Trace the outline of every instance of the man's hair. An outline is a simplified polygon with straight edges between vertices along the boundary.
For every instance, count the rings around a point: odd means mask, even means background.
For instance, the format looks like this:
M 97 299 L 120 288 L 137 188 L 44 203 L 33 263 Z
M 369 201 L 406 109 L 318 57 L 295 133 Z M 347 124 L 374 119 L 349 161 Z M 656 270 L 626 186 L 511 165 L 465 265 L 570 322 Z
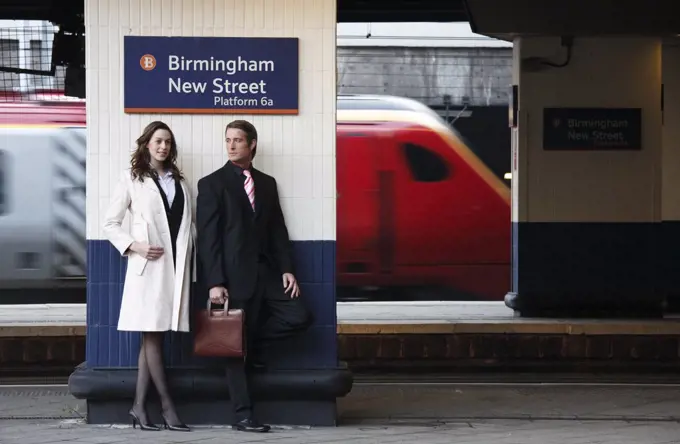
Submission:
M 257 130 L 253 124 L 245 120 L 235 120 L 226 125 L 225 131 L 225 135 L 228 129 L 239 129 L 243 131 L 246 135 L 246 140 L 249 146 L 254 140 L 257 141 Z M 252 152 L 251 158 L 254 158 L 256 153 L 257 145 L 256 145 Z

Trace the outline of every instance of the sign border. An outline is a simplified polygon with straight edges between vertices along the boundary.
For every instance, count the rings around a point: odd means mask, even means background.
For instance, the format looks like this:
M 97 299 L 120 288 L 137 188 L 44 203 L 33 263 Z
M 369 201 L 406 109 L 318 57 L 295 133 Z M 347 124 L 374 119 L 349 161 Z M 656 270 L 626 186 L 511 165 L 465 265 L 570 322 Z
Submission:
M 300 115 L 300 37 L 277 37 L 255 36 L 251 37 L 239 36 L 174 36 L 152 35 L 123 35 L 123 49 L 122 54 L 123 62 L 121 66 L 122 75 L 121 76 L 123 83 L 122 88 L 123 110 L 125 114 L 171 114 L 204 115 L 244 114 L 261 115 Z M 213 109 L 209 108 L 153 108 L 125 107 L 125 82 L 126 66 L 125 47 L 128 43 L 130 39 L 137 39 L 139 38 L 172 39 L 180 38 L 185 39 L 233 39 L 262 40 L 281 39 L 295 40 L 297 47 L 298 60 L 297 73 L 297 84 L 298 84 L 296 101 L 298 106 L 294 109 L 255 109 L 217 108 Z

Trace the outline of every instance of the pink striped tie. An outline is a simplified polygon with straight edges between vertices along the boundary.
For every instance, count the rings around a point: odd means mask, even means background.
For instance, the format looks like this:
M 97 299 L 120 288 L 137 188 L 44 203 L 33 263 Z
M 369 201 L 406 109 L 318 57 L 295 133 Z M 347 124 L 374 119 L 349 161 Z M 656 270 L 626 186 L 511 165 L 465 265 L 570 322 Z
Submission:
M 255 211 L 255 194 L 254 183 L 252 179 L 251 174 L 249 170 L 244 170 L 244 174 L 246 178 L 244 185 L 245 190 L 252 207 Z

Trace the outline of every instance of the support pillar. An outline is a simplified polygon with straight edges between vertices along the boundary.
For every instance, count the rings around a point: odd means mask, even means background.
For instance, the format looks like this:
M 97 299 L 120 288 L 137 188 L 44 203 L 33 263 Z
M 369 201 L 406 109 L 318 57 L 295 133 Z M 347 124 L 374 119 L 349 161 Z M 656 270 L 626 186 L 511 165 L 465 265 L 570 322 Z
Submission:
M 662 70 L 664 91 L 663 110 L 662 145 L 662 237 L 663 241 L 662 254 L 664 261 L 663 269 L 665 278 L 663 282 L 666 291 L 667 305 L 667 312 L 676 313 L 680 312 L 680 38 L 664 40 L 662 54 Z
M 663 291 L 660 287 L 659 252 L 658 244 L 661 216 L 661 41 L 651 38 L 575 38 L 569 55 L 568 41 L 555 37 L 520 37 L 514 41 L 514 84 L 518 86 L 518 111 L 516 127 L 512 131 L 513 167 L 512 181 L 513 193 L 512 291 L 506 297 L 506 304 L 523 316 L 627 316 L 660 315 L 663 309 Z
M 249 119 L 258 129 L 259 141 L 255 166 L 277 178 L 283 211 L 293 243 L 296 276 L 315 316 L 315 323 L 305 335 L 283 343 L 268 358 L 268 370 L 254 374 L 252 389 L 257 419 L 274 424 L 334 425 L 336 421 L 336 399 L 351 390 L 351 373 L 338 362 L 336 339 L 335 261 L 335 175 L 335 134 L 336 92 L 336 0 L 284 1 L 217 0 L 213 1 L 85 0 L 87 97 L 87 224 L 88 258 L 86 362 L 72 374 L 69 384 L 72 395 L 87 400 L 89 423 L 128 422 L 127 412 L 134 397 L 140 334 L 117 331 L 126 262 L 102 235 L 102 219 L 120 171 L 129 165 L 130 153 L 140 132 L 151 120 L 163 120 L 172 127 L 178 142 L 181 168 L 187 177 L 195 200 L 197 180 L 223 166 L 227 159 L 224 144 L 225 124 L 234 119 Z M 123 108 L 123 38 L 127 35 L 145 36 L 248 37 L 299 37 L 299 115 L 159 114 L 125 114 Z M 171 390 L 181 418 L 189 424 L 233 422 L 223 362 L 193 357 L 191 334 L 167 334 L 165 356 Z M 148 410 L 153 421 L 160 421 L 158 405 L 151 405 Z M 195 307 L 205 307 L 205 296 L 193 298 Z

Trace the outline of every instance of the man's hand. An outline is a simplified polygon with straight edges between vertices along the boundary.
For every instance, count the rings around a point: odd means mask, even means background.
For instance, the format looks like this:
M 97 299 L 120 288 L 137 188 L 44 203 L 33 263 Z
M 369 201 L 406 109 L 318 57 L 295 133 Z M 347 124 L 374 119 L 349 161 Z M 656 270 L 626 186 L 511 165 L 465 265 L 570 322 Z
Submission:
M 224 304 L 228 298 L 228 292 L 226 288 L 220 286 L 216 287 L 210 288 L 209 295 L 211 303 L 215 304 L 220 305 Z
M 298 284 L 293 274 L 289 273 L 284 273 L 282 276 L 283 281 L 283 285 L 285 289 L 285 293 L 291 292 L 291 298 L 295 298 L 299 297 L 300 292 Z
M 149 260 L 155 260 L 159 258 L 163 255 L 164 251 L 162 247 L 157 246 L 153 246 L 147 243 L 137 242 L 133 242 L 131 246 L 130 245 L 130 250 Z

